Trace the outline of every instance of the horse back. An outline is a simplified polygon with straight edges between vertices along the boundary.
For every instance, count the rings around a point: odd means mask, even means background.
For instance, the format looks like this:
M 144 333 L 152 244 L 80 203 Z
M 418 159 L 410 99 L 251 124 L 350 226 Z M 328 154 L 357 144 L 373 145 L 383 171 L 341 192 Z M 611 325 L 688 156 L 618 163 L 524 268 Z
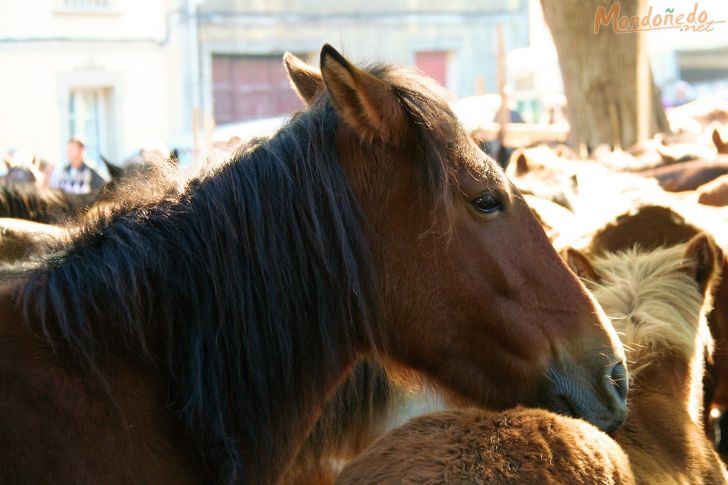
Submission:
M 672 192 L 677 192 L 690 190 L 694 190 L 702 185 L 728 173 L 728 164 L 724 161 L 702 161 L 697 161 L 685 162 L 645 171 L 640 173 L 644 176 L 652 177 L 656 178 L 663 189 Z
M 34 334 L 25 324 L 11 291 L 6 287 L 0 290 L 0 483 L 113 484 L 120 483 L 195 483 L 184 465 L 184 452 L 175 446 L 172 419 L 163 410 L 163 400 L 154 394 L 157 387 L 147 372 L 124 364 L 109 362 L 104 365 L 103 378 L 83 370 L 63 353 L 62 349 L 52 350 L 44 339 Z
M 723 175 L 707 183 L 702 185 L 696 190 L 698 194 L 698 201 L 700 204 L 720 207 L 728 205 L 728 175 Z

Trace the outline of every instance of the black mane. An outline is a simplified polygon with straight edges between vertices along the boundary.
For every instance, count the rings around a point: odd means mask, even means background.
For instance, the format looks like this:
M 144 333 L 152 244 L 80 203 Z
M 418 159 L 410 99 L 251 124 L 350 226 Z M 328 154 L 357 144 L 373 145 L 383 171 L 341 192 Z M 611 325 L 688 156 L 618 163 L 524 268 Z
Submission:
M 225 164 L 178 187 L 178 181 L 172 181 L 160 199 L 150 203 L 121 205 L 95 223 L 89 221 L 71 245 L 48 256 L 40 267 L 26 271 L 21 295 L 28 324 L 42 332 L 57 351 L 71 362 L 100 376 L 106 356 L 123 355 L 154 367 L 170 386 L 169 407 L 178 415 L 185 437 L 192 442 L 207 470 L 206 481 L 229 483 L 265 481 L 266 466 L 276 463 L 278 443 L 274 443 L 273 432 L 301 421 L 295 402 L 322 393 L 329 372 L 340 372 L 341 355 L 355 355 L 354 339 L 374 339 L 377 305 L 372 258 L 362 231 L 364 221 L 336 156 L 335 135 L 339 120 L 328 99 L 324 99 L 297 116 L 272 138 L 251 143 Z M 413 151 L 422 162 L 423 192 L 433 199 L 446 194 L 448 172 L 442 140 L 432 140 L 432 110 L 443 105 L 426 100 L 419 85 L 399 88 L 399 97 L 422 133 Z M 281 415 L 270 411 L 284 407 L 286 423 L 280 423 Z
M 299 365 L 315 358 L 323 369 L 337 367 L 341 349 L 352 347 L 355 323 L 368 322 L 366 300 L 373 301 L 370 279 L 370 255 L 362 235 L 356 209 L 334 150 L 335 115 L 327 108 L 315 113 L 298 116 L 274 138 L 257 143 L 208 176 L 192 181 L 186 190 L 157 204 L 115 214 L 100 227 L 89 226 L 70 248 L 50 257 L 43 268 L 31 272 L 23 296 L 28 319 L 36 321 L 57 348 L 64 348 L 83 365 L 98 369 L 104 355 L 122 352 L 140 356 L 159 367 L 169 378 L 174 391 L 169 405 L 180 415 L 210 470 L 221 472 L 211 479 L 232 482 L 256 477 L 254 459 L 270 464 L 276 447 L 266 423 L 272 422 L 271 410 L 277 405 L 297 402 L 304 389 L 317 389 L 324 383 L 291 384 L 304 378 Z M 255 456 L 241 457 L 241 443 L 256 443 Z

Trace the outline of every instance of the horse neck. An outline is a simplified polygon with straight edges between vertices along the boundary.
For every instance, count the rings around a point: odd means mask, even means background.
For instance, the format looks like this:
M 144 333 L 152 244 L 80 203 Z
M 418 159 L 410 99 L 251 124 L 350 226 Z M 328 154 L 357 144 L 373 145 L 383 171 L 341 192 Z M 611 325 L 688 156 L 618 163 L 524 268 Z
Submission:
M 672 356 L 659 356 L 655 358 L 656 362 L 640 372 L 636 377 L 630 391 L 628 416 L 623 426 L 613 436 L 630 458 L 631 465 L 638 483 L 652 483 L 656 481 L 672 481 L 678 477 L 682 477 L 679 481 L 687 483 L 724 483 L 728 478 L 725 468 L 705 434 L 701 420 L 703 356 L 701 351 L 697 357 L 689 360 L 684 357 Z
M 275 482 L 309 433 L 330 394 L 355 358 L 357 342 L 354 330 L 367 320 L 362 306 L 373 297 L 367 278 L 369 256 L 354 218 L 343 174 L 328 166 L 336 160 L 280 160 L 280 153 L 311 153 L 274 145 L 269 151 L 229 165 L 207 179 L 197 181 L 177 200 L 115 216 L 110 223 L 81 237 L 56 261 L 32 274 L 24 289 L 26 313 L 54 343 L 61 342 L 90 367 L 104 370 L 97 357 L 112 353 L 149 362 L 167 362 L 157 368 L 172 384 L 182 427 L 208 469 L 217 470 L 211 481 Z M 268 186 L 248 186 L 245 181 L 267 178 Z
M 683 445 L 696 430 L 702 432 L 701 417 L 703 364 L 702 357 L 689 360 L 682 356 L 669 354 L 656 356 L 646 367 L 639 370 L 630 387 L 629 401 L 629 411 L 624 425 L 617 433 L 616 437 L 620 444 L 642 447 L 647 443 L 653 443 L 658 447 L 673 447 L 673 456 L 680 456 L 687 449 Z
M 690 397 L 693 391 L 693 380 L 692 363 L 681 356 L 669 354 L 657 356 L 643 368 L 638 370 L 632 381 L 630 391 L 630 402 L 640 402 L 653 396 L 670 396 L 676 408 L 688 410 Z

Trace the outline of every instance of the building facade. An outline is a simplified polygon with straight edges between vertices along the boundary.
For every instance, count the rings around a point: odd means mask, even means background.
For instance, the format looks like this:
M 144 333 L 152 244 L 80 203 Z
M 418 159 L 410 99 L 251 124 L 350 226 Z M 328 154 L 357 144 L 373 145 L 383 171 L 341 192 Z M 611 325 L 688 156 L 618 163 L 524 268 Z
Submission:
M 317 66 L 320 47 L 328 42 L 357 63 L 379 61 L 415 66 L 448 88 L 458 97 L 496 91 L 496 25 L 503 23 L 508 49 L 528 45 L 528 2 L 524 0 L 456 0 L 445 2 L 430 0 L 356 0 L 344 2 L 329 0 L 207 0 L 199 6 L 199 24 L 201 100 L 203 110 L 212 115 L 218 124 L 281 115 L 301 107 L 290 88 L 281 65 L 281 55 L 289 50 Z
M 183 111 L 189 88 L 184 81 L 186 76 L 182 46 L 185 42 L 184 11 L 177 0 L 35 0 L 31 2 L 5 0 L 0 6 L 0 149 L 27 148 L 58 165 L 65 164 L 65 141 L 72 136 L 80 136 L 86 141 L 88 158 L 98 160 L 99 154 L 116 161 L 149 141 L 166 140 L 187 128 L 189 115 Z
M 503 24 L 508 50 L 528 45 L 528 0 L 349 0 L 44 0 L 22 1 L 1 0 L 0 9 L 0 150 L 26 148 L 60 166 L 65 164 L 65 141 L 76 134 L 86 140 L 90 159 L 102 155 L 116 162 L 148 142 L 162 142 L 185 149 L 193 147 L 193 125 L 199 137 L 208 136 L 212 126 L 284 115 L 301 108 L 284 75 L 281 54 L 290 50 L 317 66 L 320 47 L 328 42 L 356 62 L 380 61 L 416 66 L 461 97 L 496 91 L 496 25 Z

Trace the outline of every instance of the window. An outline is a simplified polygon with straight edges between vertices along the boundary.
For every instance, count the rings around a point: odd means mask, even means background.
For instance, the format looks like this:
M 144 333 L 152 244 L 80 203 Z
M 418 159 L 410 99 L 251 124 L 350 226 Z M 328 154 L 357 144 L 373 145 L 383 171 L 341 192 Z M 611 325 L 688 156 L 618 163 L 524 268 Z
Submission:
M 448 51 L 421 51 L 415 53 L 415 63 L 417 68 L 443 86 L 448 87 Z
M 69 95 L 68 114 L 69 125 L 68 129 L 69 137 L 77 136 L 83 139 L 86 146 L 86 157 L 91 160 L 100 161 L 100 154 L 104 154 L 108 148 L 107 119 L 106 101 L 108 98 L 106 89 L 82 89 L 71 91 Z

